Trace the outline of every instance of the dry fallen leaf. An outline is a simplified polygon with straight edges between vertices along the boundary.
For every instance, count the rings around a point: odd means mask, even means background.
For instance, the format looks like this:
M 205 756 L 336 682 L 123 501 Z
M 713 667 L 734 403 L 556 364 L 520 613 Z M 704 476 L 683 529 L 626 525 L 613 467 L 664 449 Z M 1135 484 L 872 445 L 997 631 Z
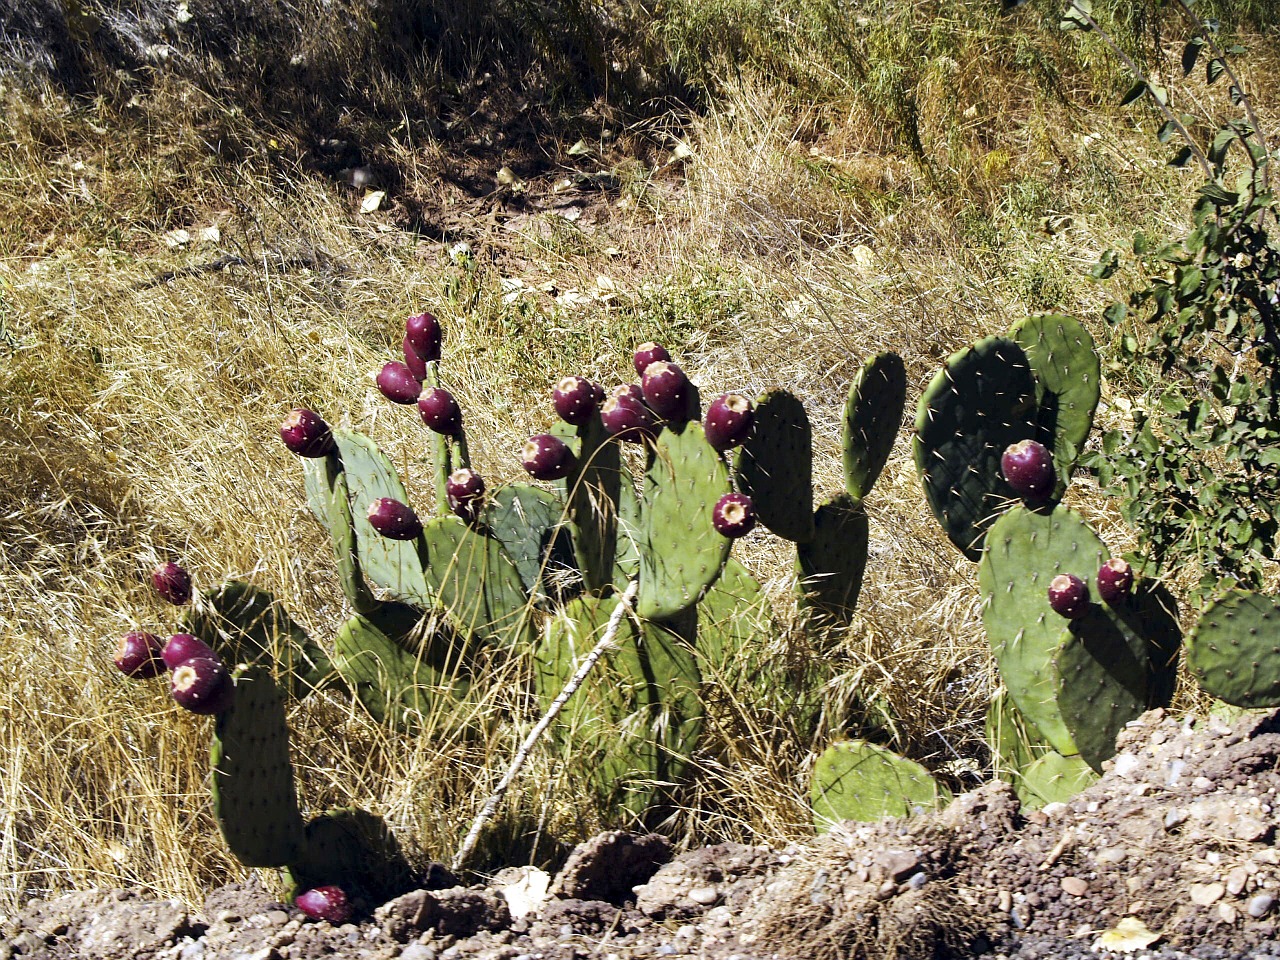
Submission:
M 1140 919 L 1133 917 L 1125 917 L 1119 921 L 1115 927 L 1102 933 L 1092 945 L 1092 949 L 1097 950 L 1103 949 L 1120 952 L 1129 952 L 1144 949 L 1160 939 L 1160 935 L 1151 931 Z
M 372 191 L 367 194 L 361 203 L 360 212 L 363 214 L 370 214 L 378 210 L 381 206 L 386 195 L 385 191 Z

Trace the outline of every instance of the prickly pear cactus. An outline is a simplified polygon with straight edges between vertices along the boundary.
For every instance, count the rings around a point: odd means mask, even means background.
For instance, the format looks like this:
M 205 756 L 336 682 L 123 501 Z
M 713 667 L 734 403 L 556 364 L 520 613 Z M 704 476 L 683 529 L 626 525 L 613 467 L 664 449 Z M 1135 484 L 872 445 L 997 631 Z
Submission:
M 970 560 L 979 560 L 986 531 L 1003 507 L 1018 498 L 1002 476 L 1000 460 L 1008 445 L 1040 436 L 1035 382 L 1027 356 L 1017 343 L 1004 337 L 989 337 L 951 356 L 922 395 L 917 408 L 913 453 L 929 506 L 953 544 Z
M 526 484 L 512 484 L 499 489 L 490 500 L 485 517 L 485 528 L 500 543 L 518 571 L 526 592 L 540 608 L 547 609 L 571 599 L 581 588 L 582 578 L 577 566 L 563 502 L 554 493 Z
M 1052 748 L 1040 737 L 1034 727 L 1029 724 L 1013 704 L 1006 689 L 1000 688 L 993 697 L 988 709 L 985 727 L 986 741 L 991 752 L 995 777 L 1016 785 L 1023 771 L 1040 757 L 1052 752 Z
M 218 652 L 229 664 L 252 663 L 263 665 L 274 672 L 278 681 L 285 684 L 291 697 L 300 698 L 323 685 L 334 676 L 333 666 L 324 652 L 268 592 L 241 581 L 228 581 L 212 592 L 203 594 L 183 618 L 183 631 L 196 636 Z
M 1035 382 L 1039 422 L 1042 433 L 1036 439 L 1052 451 L 1059 480 L 1059 497 L 1064 488 L 1091 429 L 1095 410 L 1099 401 L 1101 380 L 1100 364 L 1091 335 L 1079 321 L 1071 317 L 1053 314 L 1031 316 L 1013 325 L 1009 334 L 1023 349 L 1031 366 Z
M 801 401 L 786 390 L 773 390 L 760 397 L 755 408 L 753 431 L 739 450 L 735 460 L 735 470 L 738 489 L 751 497 L 759 522 L 779 536 L 797 542 L 807 541 L 813 537 L 812 478 L 812 433 L 807 414 Z
M 297 803 L 283 695 L 264 666 L 245 666 L 234 671 L 235 693 L 232 707 L 217 717 L 211 750 L 213 811 L 230 851 L 248 867 L 281 867 L 298 857 L 304 842 L 304 823 Z
M 1060 573 L 1074 574 L 1088 583 L 1108 556 L 1106 548 L 1084 521 L 1065 506 L 1039 513 L 1017 506 L 997 519 L 987 536 L 987 548 L 979 567 L 979 582 L 983 597 L 983 622 L 1003 680 L 1019 710 L 1058 752 L 1070 756 L 1078 752 L 1056 700 L 1058 683 L 1052 660 L 1061 642 L 1067 622 L 1050 608 L 1046 594 L 1050 581 Z
M 811 802 L 816 830 L 823 833 L 839 820 L 873 821 L 937 809 L 949 802 L 951 794 L 921 765 L 866 741 L 852 740 L 833 744 L 817 758 L 811 780 Z
M 431 714 L 433 697 L 443 690 L 454 690 L 461 665 L 436 667 L 391 640 L 372 620 L 358 615 L 341 627 L 335 642 L 334 663 L 347 685 L 372 717 L 380 723 L 390 723 L 402 727 L 412 727 Z
M 717 579 L 729 555 L 731 541 L 714 530 L 711 514 L 719 498 L 731 491 L 727 469 L 719 455 L 706 441 L 701 424 L 689 423 L 664 429 L 656 441 L 645 475 L 638 548 L 640 565 L 639 592 L 636 605 L 637 614 L 644 619 L 659 620 L 673 617 L 695 605 L 707 588 Z
M 854 501 L 860 501 L 866 497 L 886 464 L 901 426 L 907 387 L 905 366 L 900 356 L 891 352 L 883 352 L 872 357 L 863 365 L 849 389 L 844 410 L 842 437 L 842 454 L 846 491 Z
M 692 651 L 679 638 L 654 622 L 623 619 L 616 647 L 606 654 L 590 680 L 575 693 L 559 716 L 556 735 L 578 773 L 592 783 L 607 809 L 627 810 L 636 818 L 667 801 L 671 786 L 682 780 L 702 727 L 703 705 L 699 696 L 700 676 Z M 584 596 L 570 603 L 551 624 L 535 659 L 535 685 L 544 708 L 555 698 L 602 635 L 618 601 Z
M 530 627 L 530 605 L 519 570 L 496 538 L 471 528 L 456 516 L 438 517 L 424 525 L 421 537 L 429 562 L 426 569 L 427 582 L 457 630 L 466 636 L 475 636 L 505 646 L 514 644 L 526 636 Z
M 427 584 L 417 541 L 399 541 L 380 536 L 369 523 L 366 514 L 371 503 L 378 498 L 391 498 L 403 503 L 409 503 L 408 496 L 392 465 L 370 439 L 352 431 L 335 429 L 331 431 L 337 444 L 349 493 L 349 502 L 360 566 L 368 579 L 392 598 L 422 607 L 430 607 L 434 598 Z
M 358 896 L 372 903 L 383 903 L 413 888 L 415 876 L 394 835 L 382 818 L 361 809 L 348 807 L 328 810 L 306 823 L 304 842 L 298 856 L 287 865 L 285 879 L 291 896 L 314 887 L 331 884 L 340 886 L 349 897 Z
M 811 610 L 817 624 L 830 626 L 850 624 L 856 606 L 868 557 L 869 530 L 867 517 L 859 502 L 846 494 L 821 505 L 814 515 L 814 538 L 797 545 L 797 573 L 801 607 Z
M 1229 704 L 1249 708 L 1272 708 L 1280 705 L 1280 604 L 1273 598 L 1254 592 L 1234 590 L 1207 606 L 1187 641 L 1187 661 L 1197 681 L 1206 692 Z
M 1080 756 L 1066 757 L 1051 751 L 1038 758 L 1022 771 L 1020 776 L 1014 781 L 1014 789 L 1025 810 L 1036 810 L 1050 803 L 1060 802 L 1065 803 L 1098 780 L 1098 776 Z
M 351 512 L 346 478 L 339 455 L 336 451 L 324 457 L 303 459 L 306 496 L 312 512 L 329 534 L 335 556 L 340 581 L 344 594 L 356 612 L 365 613 L 374 608 L 379 602 L 370 591 L 360 568 L 356 537 Z
M 641 499 L 629 469 L 623 463 L 620 467 L 620 479 L 617 506 L 617 535 L 613 585 L 616 592 L 623 593 L 628 583 L 640 576 L 640 561 L 639 546 L 644 532 Z
M 611 582 L 617 549 L 617 532 L 619 493 L 622 477 L 618 443 L 605 430 L 597 416 L 576 427 L 560 421 L 549 431 L 568 445 L 575 458 L 574 468 L 564 479 L 556 482 L 565 502 L 578 562 L 587 591 L 598 591 Z

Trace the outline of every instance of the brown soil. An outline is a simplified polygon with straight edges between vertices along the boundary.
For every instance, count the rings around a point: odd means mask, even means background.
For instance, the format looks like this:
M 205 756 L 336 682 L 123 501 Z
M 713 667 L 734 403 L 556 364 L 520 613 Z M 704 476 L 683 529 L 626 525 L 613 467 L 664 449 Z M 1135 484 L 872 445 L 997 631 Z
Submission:
M 1010 788 L 996 781 L 961 797 L 938 814 L 871 824 L 848 823 L 802 847 L 778 850 L 725 843 L 673 856 L 668 841 L 655 835 L 604 834 L 579 847 L 553 881 L 534 868 L 508 868 L 484 886 L 455 886 L 437 869 L 429 889 L 415 890 L 341 926 L 308 921 L 252 883 L 217 889 L 199 909 L 122 890 L 91 890 L 32 904 L 3 931 L 0 957 L 196 960 L 335 957 L 419 960 L 692 957 L 728 960 L 855 958 L 1036 957 L 1106 956 L 1098 937 L 1121 924 L 1159 936 L 1151 945 L 1123 944 L 1133 957 L 1275 957 L 1280 871 L 1274 806 L 1280 782 L 1280 713 L 1248 716 L 1232 725 L 1214 720 L 1183 723 L 1154 710 L 1125 732 L 1102 780 L 1071 801 L 1023 816 Z

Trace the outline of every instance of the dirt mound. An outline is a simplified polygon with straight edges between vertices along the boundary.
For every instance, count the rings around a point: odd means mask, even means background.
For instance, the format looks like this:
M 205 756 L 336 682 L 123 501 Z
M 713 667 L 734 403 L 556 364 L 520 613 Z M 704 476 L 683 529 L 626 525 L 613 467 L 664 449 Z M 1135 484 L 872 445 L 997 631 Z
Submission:
M 1182 723 L 1155 710 L 1126 730 L 1102 780 L 1070 801 L 1023 816 L 1009 786 L 995 782 L 960 797 L 939 814 L 868 824 L 845 823 L 810 844 L 781 851 L 725 843 L 671 857 L 665 840 L 610 832 L 581 846 L 556 882 L 535 868 L 508 869 L 485 886 L 413 891 L 344 926 L 310 923 L 251 883 L 215 890 L 200 911 L 126 891 L 86 891 L 31 905 L 5 929 L 0 958 L 151 958 L 169 960 L 338 957 L 430 960 L 696 956 L 716 960 L 883 958 L 1108 956 L 1110 949 L 1136 957 L 1275 957 L 1280 871 L 1274 806 L 1280 786 L 1280 713 L 1248 716 L 1231 725 L 1215 720 Z

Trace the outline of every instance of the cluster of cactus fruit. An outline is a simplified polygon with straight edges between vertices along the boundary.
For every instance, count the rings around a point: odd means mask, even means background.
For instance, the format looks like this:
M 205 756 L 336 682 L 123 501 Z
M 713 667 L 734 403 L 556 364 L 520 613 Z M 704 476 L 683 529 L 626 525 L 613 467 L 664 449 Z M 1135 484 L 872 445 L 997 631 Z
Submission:
M 842 420 L 843 492 L 813 507 L 812 433 L 803 403 L 790 392 L 725 393 L 703 408 L 699 391 L 661 345 L 644 343 L 632 358 L 639 381 L 607 391 L 584 376 L 566 375 L 551 390 L 557 423 L 526 441 L 518 456 L 533 482 L 490 487 L 470 465 L 462 408 L 441 382 L 441 326 L 426 312 L 407 320 L 402 360 L 386 364 L 375 378 L 380 393 L 396 404 L 415 407 L 432 437 L 434 515 L 423 520 L 389 460 L 366 438 L 305 409 L 292 410 L 279 429 L 285 446 L 303 459 L 307 501 L 332 543 L 342 589 L 355 615 L 338 630 L 331 657 L 265 592 L 235 581 L 199 597 L 168 644 L 140 631 L 122 641 L 116 663 L 131 678 L 154 677 L 171 668 L 174 700 L 194 711 L 215 714 L 213 807 L 231 851 L 247 865 L 282 867 L 304 910 L 332 918 L 350 909 L 346 893 L 378 897 L 407 882 L 411 872 L 384 823 L 362 810 L 335 810 L 304 820 L 294 786 L 283 700 L 327 687 L 348 692 L 378 721 L 410 729 L 466 703 L 476 666 L 496 658 L 529 656 L 538 699 L 549 706 L 600 638 L 630 584 L 636 601 L 598 675 L 569 702 L 554 732 L 566 755 L 611 808 L 638 819 L 663 808 L 688 772 L 704 721 L 703 678 L 759 642 L 760 586 L 730 553 L 733 542 L 759 526 L 794 544 L 798 602 L 818 636 L 851 623 L 869 554 L 865 500 L 886 464 L 901 425 L 907 392 L 906 367 L 893 352 L 869 358 L 849 388 Z M 978 564 L 985 626 L 1004 684 L 992 701 L 987 727 L 997 773 L 1011 777 L 1030 805 L 1064 797 L 1088 782 L 1113 751 L 1117 731 L 1144 710 L 1170 702 L 1181 641 L 1173 599 L 1160 585 L 1134 582 L 1133 574 L 1061 500 L 1089 433 L 1099 394 L 1099 365 L 1089 333 L 1073 318 L 1031 317 L 952 356 L 919 399 L 913 451 L 928 503 L 954 545 Z M 872 819 L 945 803 L 950 794 L 925 768 L 865 739 L 834 743 L 815 763 L 810 791 L 818 829 L 837 819 Z M 1280 603 L 1237 591 L 1207 609 L 1185 647 L 1190 666 L 1209 693 L 1243 706 L 1280 705 L 1280 676 L 1263 662 Z M 160 595 L 180 605 L 192 599 L 190 577 L 170 564 L 153 577 Z

